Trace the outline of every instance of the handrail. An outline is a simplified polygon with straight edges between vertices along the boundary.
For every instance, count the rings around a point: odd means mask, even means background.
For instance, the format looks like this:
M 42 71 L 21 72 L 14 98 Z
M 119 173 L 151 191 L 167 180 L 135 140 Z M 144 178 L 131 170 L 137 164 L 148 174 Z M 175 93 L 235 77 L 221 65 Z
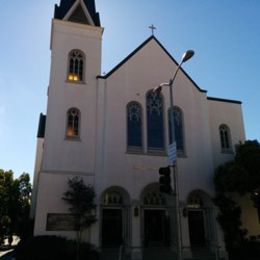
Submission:
M 123 260 L 124 259 L 124 255 L 127 247 L 131 247 L 132 246 L 128 243 L 124 241 L 123 241 L 119 248 L 119 256 L 118 260 Z
M 123 255 L 124 247 L 124 243 L 122 243 L 119 248 L 119 258 L 117 259 L 122 260 L 123 260 Z

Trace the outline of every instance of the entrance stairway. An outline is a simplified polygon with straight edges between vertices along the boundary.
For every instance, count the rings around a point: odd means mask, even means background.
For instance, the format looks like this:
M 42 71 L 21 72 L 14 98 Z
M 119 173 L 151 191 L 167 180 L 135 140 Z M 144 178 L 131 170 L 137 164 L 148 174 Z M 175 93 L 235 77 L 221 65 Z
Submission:
M 119 258 L 119 248 L 102 248 L 101 254 L 100 256 L 100 260 L 118 260 Z
M 143 260 L 174 260 L 177 258 L 174 252 L 172 252 L 169 248 L 165 247 L 148 247 L 143 249 Z
M 120 248 L 102 248 L 101 254 L 100 256 L 100 260 L 130 260 L 130 256 L 125 254 L 124 252 L 121 257 L 120 259 Z
M 186 260 L 216 260 L 216 258 L 215 254 L 211 252 L 208 248 L 204 247 L 197 247 L 192 249 L 192 253 L 193 257 L 188 259 L 183 259 Z
M 143 249 L 143 260 L 176 260 L 177 256 L 175 252 L 171 251 L 170 248 L 164 247 L 148 247 Z M 125 254 L 123 254 L 121 259 L 120 259 L 119 255 L 120 249 L 118 248 L 103 248 L 101 252 L 101 255 L 100 260 L 126 260 L 130 260 L 130 256 Z M 206 248 L 196 248 L 192 250 L 193 256 L 192 258 L 183 258 L 183 260 L 216 260 L 216 257 L 214 253 L 210 252 L 210 250 Z

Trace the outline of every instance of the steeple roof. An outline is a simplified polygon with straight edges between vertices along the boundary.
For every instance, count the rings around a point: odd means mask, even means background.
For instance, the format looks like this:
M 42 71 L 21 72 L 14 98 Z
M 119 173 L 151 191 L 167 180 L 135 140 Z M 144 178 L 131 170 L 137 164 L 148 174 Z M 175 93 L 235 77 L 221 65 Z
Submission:
M 60 0 L 60 4 L 58 6 L 57 4 L 55 5 L 54 18 L 62 20 L 70 10 L 72 7 L 78 0 Z M 84 3 L 95 25 L 96 26 L 100 26 L 100 22 L 99 13 L 96 12 L 95 1 L 96 0 L 82 0 Z

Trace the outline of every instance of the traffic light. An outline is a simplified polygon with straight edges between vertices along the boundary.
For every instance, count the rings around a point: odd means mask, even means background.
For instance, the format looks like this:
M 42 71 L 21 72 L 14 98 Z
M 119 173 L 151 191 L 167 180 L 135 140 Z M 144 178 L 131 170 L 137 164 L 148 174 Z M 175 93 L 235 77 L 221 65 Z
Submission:
M 160 191 L 162 193 L 171 194 L 172 190 L 171 183 L 171 171 L 169 166 L 167 167 L 163 167 L 159 169 L 160 179 L 159 177 Z

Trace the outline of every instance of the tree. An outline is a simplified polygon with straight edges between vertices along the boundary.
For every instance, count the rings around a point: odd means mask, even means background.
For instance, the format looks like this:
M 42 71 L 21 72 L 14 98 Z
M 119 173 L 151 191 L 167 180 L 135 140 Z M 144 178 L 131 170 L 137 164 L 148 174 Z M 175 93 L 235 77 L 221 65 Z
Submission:
M 243 144 L 237 145 L 236 153 L 234 161 L 226 163 L 218 168 L 216 172 L 214 180 L 216 189 L 216 191 L 221 192 L 237 192 L 242 195 L 246 193 L 253 194 L 260 186 L 260 144 L 255 140 L 253 141 L 247 141 Z
M 32 187 L 30 181 L 30 177 L 28 173 L 23 173 L 18 179 L 19 199 L 18 203 L 19 207 L 18 208 L 17 221 L 18 225 L 16 228 L 17 233 L 22 237 L 20 238 L 25 238 L 31 235 L 33 227 L 32 226 L 32 220 L 30 219 L 30 215 L 31 197 Z
M 14 174 L 11 170 L 7 171 L 0 169 L 0 240 L 6 235 L 11 235 L 14 233 L 22 237 L 24 236 L 25 232 L 28 232 L 29 213 L 30 207 L 31 186 L 30 182 L 30 178 L 28 173 L 24 173 L 17 179 L 14 178 Z
M 73 178 L 68 180 L 69 190 L 64 193 L 62 199 L 70 205 L 69 211 L 75 216 L 75 223 L 77 235 L 77 259 L 79 259 L 80 247 L 81 242 L 82 238 L 82 233 L 84 229 L 86 229 L 96 222 L 96 216 L 94 212 L 96 206 L 94 202 L 95 196 L 95 192 L 93 186 L 86 186 L 82 179 L 78 177 Z
M 215 174 L 214 179 L 216 195 L 214 202 L 219 208 L 218 220 L 223 230 L 227 249 L 231 253 L 237 253 L 236 257 L 238 257 L 240 250 L 246 246 L 250 241 L 246 238 L 247 230 L 243 229 L 240 217 L 241 217 L 241 208 L 233 199 L 232 195 L 235 193 L 242 195 L 249 194 L 255 206 L 259 211 L 260 203 L 260 144 L 255 140 L 253 141 L 247 141 L 243 144 L 238 145 L 236 149 L 236 154 L 234 160 L 218 167 Z M 259 251 L 257 251 L 257 256 L 259 256 Z

